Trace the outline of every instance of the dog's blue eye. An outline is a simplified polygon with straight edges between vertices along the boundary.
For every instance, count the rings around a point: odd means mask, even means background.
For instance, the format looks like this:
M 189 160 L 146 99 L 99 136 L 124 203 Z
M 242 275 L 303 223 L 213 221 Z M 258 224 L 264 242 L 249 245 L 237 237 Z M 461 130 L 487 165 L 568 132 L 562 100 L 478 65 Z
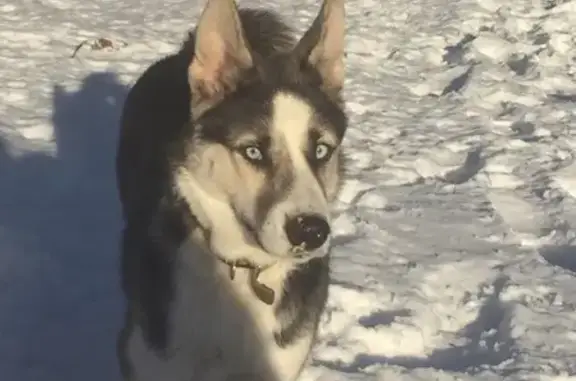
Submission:
M 319 143 L 316 147 L 315 154 L 315 158 L 318 160 L 326 160 L 328 157 L 330 153 L 330 147 L 325 144 Z
M 245 148 L 244 154 L 246 158 L 252 161 L 259 161 L 263 159 L 263 156 L 261 151 L 259 148 L 252 146 Z

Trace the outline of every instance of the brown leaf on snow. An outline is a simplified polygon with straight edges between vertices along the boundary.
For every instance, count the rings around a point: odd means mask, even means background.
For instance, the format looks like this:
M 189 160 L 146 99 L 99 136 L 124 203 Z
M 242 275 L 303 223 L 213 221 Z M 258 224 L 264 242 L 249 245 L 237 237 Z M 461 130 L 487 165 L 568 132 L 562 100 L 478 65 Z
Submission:
M 112 50 L 117 50 L 127 45 L 124 41 L 115 41 L 111 39 L 101 37 L 91 41 L 89 40 L 85 40 L 78 44 L 75 48 L 71 56 L 72 58 L 75 57 L 80 49 L 85 46 L 89 46 L 91 50 L 95 51 L 107 49 Z

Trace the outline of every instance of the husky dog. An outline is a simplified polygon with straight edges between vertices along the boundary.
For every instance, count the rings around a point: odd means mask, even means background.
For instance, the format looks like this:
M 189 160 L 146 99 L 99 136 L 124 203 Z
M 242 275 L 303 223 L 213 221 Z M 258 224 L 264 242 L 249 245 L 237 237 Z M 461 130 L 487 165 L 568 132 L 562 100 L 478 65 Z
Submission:
M 325 0 L 315 21 L 300 40 L 294 39 L 291 29 L 273 12 L 238 8 L 233 0 L 208 0 L 197 26 L 178 52 L 155 63 L 137 80 L 125 101 L 117 159 L 117 180 L 125 223 L 122 239 L 122 284 L 127 303 L 125 321 L 118 339 L 118 357 L 124 381 L 287 381 L 296 379 L 307 361 L 327 298 L 329 281 L 330 205 L 337 195 L 342 164 L 341 144 L 348 123 L 341 95 L 344 79 L 344 0 Z

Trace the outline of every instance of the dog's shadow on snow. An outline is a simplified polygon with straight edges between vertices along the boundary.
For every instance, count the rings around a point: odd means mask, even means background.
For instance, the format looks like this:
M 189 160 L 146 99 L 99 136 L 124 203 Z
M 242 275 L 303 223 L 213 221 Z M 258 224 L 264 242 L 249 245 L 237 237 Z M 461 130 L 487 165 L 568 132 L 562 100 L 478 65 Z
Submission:
M 118 372 L 115 357 L 115 336 L 120 326 L 121 307 L 118 267 L 120 213 L 115 187 L 114 160 L 121 108 L 128 89 L 111 73 L 101 72 L 88 75 L 76 92 L 54 85 L 52 119 L 57 150 L 55 154 L 33 153 L 16 154 L 0 136 L 0 370 L 5 380 L 31 381 L 42 380 L 117 380 Z

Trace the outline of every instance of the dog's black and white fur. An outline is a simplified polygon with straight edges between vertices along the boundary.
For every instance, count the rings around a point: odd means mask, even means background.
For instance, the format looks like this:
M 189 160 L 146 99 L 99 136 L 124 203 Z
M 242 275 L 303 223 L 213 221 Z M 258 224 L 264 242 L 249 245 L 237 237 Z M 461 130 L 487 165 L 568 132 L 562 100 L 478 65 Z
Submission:
M 117 179 L 125 223 L 122 241 L 122 283 L 127 302 L 126 320 L 118 339 L 118 356 L 125 381 L 203 381 L 214 380 L 287 381 L 297 379 L 308 357 L 327 298 L 329 279 L 330 203 L 338 193 L 341 168 L 341 142 L 348 124 L 340 94 L 344 79 L 344 0 L 325 0 L 317 18 L 299 42 L 295 40 L 289 27 L 274 12 L 237 8 L 233 0 L 209 0 L 197 26 L 179 52 L 155 63 L 138 79 L 125 101 L 117 160 Z

